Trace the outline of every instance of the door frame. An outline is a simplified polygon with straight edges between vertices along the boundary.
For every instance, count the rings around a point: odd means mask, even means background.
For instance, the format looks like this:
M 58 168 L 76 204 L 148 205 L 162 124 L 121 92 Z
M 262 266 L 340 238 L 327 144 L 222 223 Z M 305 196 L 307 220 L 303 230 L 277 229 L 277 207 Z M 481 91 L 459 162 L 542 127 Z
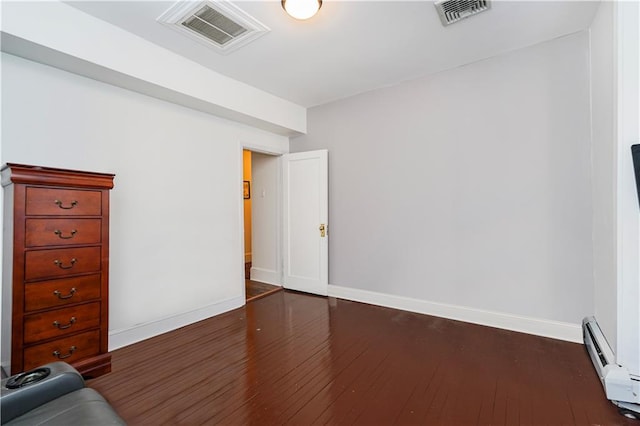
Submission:
M 244 162 L 243 159 L 243 151 L 246 150 L 274 157 L 277 172 L 276 209 L 275 213 L 276 221 L 276 274 L 278 281 L 277 285 L 284 287 L 285 280 L 284 259 L 285 252 L 284 239 L 285 216 L 284 211 L 284 156 L 288 154 L 295 154 L 285 150 L 280 151 L 271 147 L 244 142 L 238 143 L 237 158 L 238 169 L 237 176 L 237 193 L 239 221 L 239 232 L 238 237 L 240 242 L 238 254 L 240 261 L 238 265 L 239 279 L 241 286 L 241 293 L 246 303 L 245 271 L 244 216 L 244 199 L 242 195 L 243 173 Z M 328 291 L 328 270 L 326 270 L 326 290 L 318 294 L 326 295 Z M 324 222 L 328 225 L 328 210 Z M 255 252 L 256 246 L 252 243 L 252 252 Z M 325 166 L 327 161 L 326 150 L 320 150 L 325 152 Z M 328 199 L 328 195 L 325 191 L 324 196 Z M 328 263 L 328 253 L 325 260 Z M 255 186 L 253 185 L 252 192 L 254 192 Z M 328 186 L 328 175 L 326 185 Z M 328 169 L 324 172 L 328 173 Z M 328 244 L 328 240 L 324 243 Z

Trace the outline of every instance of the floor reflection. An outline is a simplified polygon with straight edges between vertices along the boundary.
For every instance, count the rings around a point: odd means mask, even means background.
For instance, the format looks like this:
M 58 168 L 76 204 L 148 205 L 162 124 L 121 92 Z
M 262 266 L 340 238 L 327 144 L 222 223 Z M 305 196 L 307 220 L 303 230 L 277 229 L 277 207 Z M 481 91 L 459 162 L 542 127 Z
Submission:
M 581 345 L 358 303 L 285 291 L 280 291 L 232 311 L 113 352 L 113 372 L 88 383 L 104 395 L 128 424 L 240 424 L 244 425 L 317 424 L 590 424 L 626 424 L 605 398 L 588 356 Z

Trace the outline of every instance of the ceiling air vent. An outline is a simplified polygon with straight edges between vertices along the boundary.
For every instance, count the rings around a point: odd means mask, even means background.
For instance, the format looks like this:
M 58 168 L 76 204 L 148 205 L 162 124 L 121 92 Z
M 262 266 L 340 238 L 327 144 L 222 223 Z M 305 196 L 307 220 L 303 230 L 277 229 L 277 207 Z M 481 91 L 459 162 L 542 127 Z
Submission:
M 270 31 L 266 26 L 247 14 L 236 6 L 225 0 L 212 0 L 201 2 L 179 1 L 157 18 L 158 21 L 183 34 L 224 54 L 228 53 L 260 37 Z
M 437 10 L 443 25 L 447 26 L 461 20 L 487 10 L 491 8 L 489 0 L 437 0 L 434 4 Z

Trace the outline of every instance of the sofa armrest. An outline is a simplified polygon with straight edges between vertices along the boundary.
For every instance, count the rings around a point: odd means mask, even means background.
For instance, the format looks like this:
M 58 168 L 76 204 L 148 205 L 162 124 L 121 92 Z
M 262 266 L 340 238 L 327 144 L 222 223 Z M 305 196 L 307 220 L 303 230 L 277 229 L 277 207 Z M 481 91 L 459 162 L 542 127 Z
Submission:
M 84 380 L 80 374 L 72 367 L 68 364 L 63 362 L 54 362 L 37 368 L 40 369 L 49 369 L 49 375 L 38 381 L 26 384 L 24 386 L 13 389 L 6 387 L 11 384 L 11 379 L 20 376 L 16 375 L 2 380 L 0 391 L 0 410 L 2 414 L 2 424 L 3 424 L 39 406 L 70 392 L 81 389 L 85 386 Z

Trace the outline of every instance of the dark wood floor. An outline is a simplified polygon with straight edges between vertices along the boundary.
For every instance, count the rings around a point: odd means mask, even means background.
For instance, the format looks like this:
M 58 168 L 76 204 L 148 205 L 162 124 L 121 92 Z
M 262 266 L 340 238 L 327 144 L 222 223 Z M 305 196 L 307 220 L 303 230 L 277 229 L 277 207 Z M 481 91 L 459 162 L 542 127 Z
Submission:
M 607 400 L 583 346 L 575 344 L 352 302 L 280 291 L 233 311 L 113 352 L 113 373 L 89 381 L 89 386 L 99 390 L 130 425 L 270 424 L 350 424 L 373 425 L 410 424 L 433 425 L 639 425 L 634 421 L 623 418 Z
M 282 291 L 282 287 L 246 279 L 245 282 L 245 293 L 247 302 L 263 297 L 267 296 L 273 293 L 278 291 Z

